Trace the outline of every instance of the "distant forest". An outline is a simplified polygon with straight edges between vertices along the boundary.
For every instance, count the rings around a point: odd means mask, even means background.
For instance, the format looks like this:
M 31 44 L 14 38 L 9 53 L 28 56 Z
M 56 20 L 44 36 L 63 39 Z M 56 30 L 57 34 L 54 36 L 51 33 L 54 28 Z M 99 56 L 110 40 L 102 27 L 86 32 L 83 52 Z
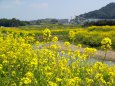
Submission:
M 14 18 L 10 19 L 2 18 L 4 19 L 0 19 L 0 26 L 9 27 L 15 27 L 20 26 L 24 26 L 29 24 L 29 22 L 25 21 L 21 21 L 17 19 Z
M 102 26 L 107 25 L 111 26 L 115 25 L 115 20 L 100 20 L 98 21 L 86 22 L 85 21 L 84 26 Z

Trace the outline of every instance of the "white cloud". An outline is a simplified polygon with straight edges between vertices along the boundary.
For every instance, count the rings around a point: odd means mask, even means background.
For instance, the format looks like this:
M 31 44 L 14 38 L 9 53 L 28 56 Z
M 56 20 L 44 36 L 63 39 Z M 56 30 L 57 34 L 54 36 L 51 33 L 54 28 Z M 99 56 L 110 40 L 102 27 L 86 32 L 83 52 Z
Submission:
M 13 3 L 17 5 L 20 5 L 21 4 L 21 0 L 13 0 Z
M 15 6 L 20 6 L 21 5 L 21 1 L 23 0 L 12 0 L 8 1 L 6 0 L 0 4 L 0 8 L 2 9 L 6 9 L 13 8 Z
M 44 8 L 48 8 L 48 3 L 34 3 L 29 6 L 30 8 L 39 9 Z
M 3 0 L 5 1 L 1 0 L 3 1 L 0 0 L 2 3 L 0 3 L 0 4 L 5 6 L 10 5 L 20 5 L 22 2 L 22 0 Z

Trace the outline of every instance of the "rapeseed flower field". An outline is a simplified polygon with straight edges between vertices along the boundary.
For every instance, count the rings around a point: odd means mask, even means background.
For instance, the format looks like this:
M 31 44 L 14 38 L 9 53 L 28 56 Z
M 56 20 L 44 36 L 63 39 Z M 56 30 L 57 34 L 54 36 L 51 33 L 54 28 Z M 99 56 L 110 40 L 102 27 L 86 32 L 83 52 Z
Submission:
M 103 62 L 98 61 L 96 62 L 87 62 L 87 59 L 92 58 L 98 50 L 94 48 L 85 48 L 83 53 L 82 53 L 78 50 L 73 51 L 70 49 L 71 43 L 67 41 L 64 42 L 64 47 L 65 45 L 66 50 L 61 50 L 62 46 L 55 44 L 59 40 L 57 36 L 53 36 L 51 30 L 47 29 L 44 30 L 40 32 L 43 39 L 43 42 L 39 41 L 39 39 L 35 37 L 35 33 L 31 32 L 32 34 L 26 31 L 22 33 L 21 30 L 17 31 L 12 29 L 8 30 L 1 30 L 0 33 L 0 86 L 115 86 L 115 65 L 109 65 Z M 101 42 L 99 43 L 103 46 L 102 47 L 106 52 L 105 51 L 105 55 L 110 48 L 111 48 L 112 42 L 111 40 L 108 36 L 107 38 L 103 38 Z M 73 43 L 75 41 L 76 34 L 81 34 L 81 32 L 74 31 L 73 30 L 68 34 Z M 50 45 L 45 46 L 45 44 L 49 43 L 52 42 L 52 44 Z M 81 48 L 81 44 L 79 44 L 78 47 Z M 83 34 L 84 35 L 87 33 Z

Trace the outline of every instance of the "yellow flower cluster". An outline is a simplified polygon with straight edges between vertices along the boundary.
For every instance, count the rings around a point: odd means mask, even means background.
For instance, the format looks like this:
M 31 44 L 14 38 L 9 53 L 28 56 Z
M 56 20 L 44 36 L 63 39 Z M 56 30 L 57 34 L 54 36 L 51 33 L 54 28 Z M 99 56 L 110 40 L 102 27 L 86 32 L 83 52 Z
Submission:
M 95 55 L 95 54 L 97 50 L 94 48 L 88 48 L 88 47 L 84 49 L 84 53 L 88 56 L 90 57 L 91 56 Z
M 43 38 L 47 43 L 49 41 L 51 37 L 52 37 L 51 32 L 50 30 L 46 28 L 43 32 Z
M 76 34 L 75 32 L 70 30 L 69 33 L 69 37 L 72 42 L 74 42 Z
M 73 39 L 75 36 L 75 32 L 73 31 L 69 31 L 69 35 L 70 39 Z
M 106 50 L 111 49 L 111 45 L 112 45 L 111 39 L 107 37 L 108 38 L 104 38 L 101 42 L 102 46 L 102 48 Z
M 52 42 L 57 42 L 58 41 L 58 37 L 56 36 L 54 36 L 52 40 Z

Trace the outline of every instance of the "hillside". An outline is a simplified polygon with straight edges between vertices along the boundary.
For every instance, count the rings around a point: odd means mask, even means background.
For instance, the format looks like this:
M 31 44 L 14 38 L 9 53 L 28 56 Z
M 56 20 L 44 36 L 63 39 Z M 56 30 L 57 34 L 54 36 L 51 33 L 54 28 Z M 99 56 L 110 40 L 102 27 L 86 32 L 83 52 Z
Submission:
M 115 3 L 111 3 L 107 5 L 106 6 L 101 8 L 101 9 L 93 11 L 83 14 L 80 15 L 80 17 L 83 17 L 89 19 L 115 19 Z

